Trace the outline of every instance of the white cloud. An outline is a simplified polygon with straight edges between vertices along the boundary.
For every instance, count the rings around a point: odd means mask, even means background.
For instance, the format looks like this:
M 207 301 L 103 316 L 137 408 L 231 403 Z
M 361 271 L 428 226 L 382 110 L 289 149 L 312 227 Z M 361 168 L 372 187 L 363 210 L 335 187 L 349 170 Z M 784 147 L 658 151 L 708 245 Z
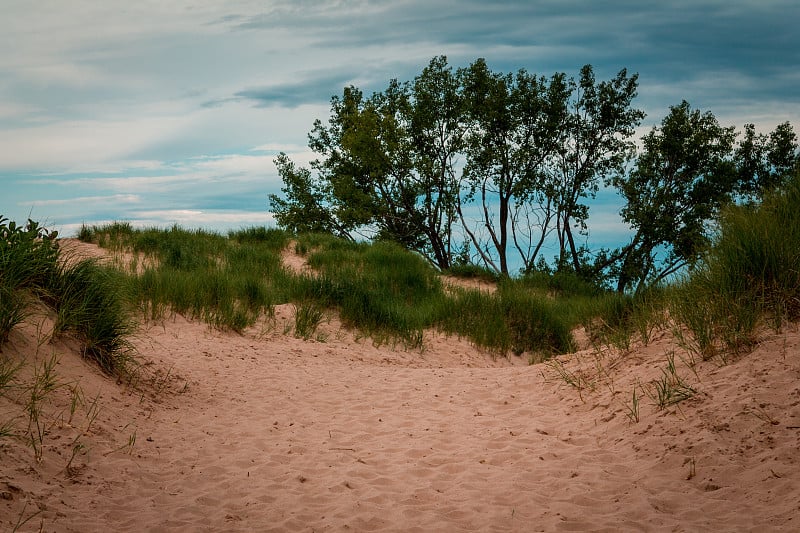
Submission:
M 106 165 L 112 161 L 129 158 L 131 154 L 177 132 L 186 127 L 187 119 L 183 117 L 150 117 L 141 119 L 132 118 L 128 120 L 85 120 L 65 121 L 33 127 L 10 129 L 0 129 L 0 145 L 3 149 L 3 156 L 0 160 L 0 169 L 60 169 L 64 171 L 79 171 L 99 165 Z
M 258 212 L 238 211 L 198 210 L 177 210 L 154 210 L 132 211 L 130 222 L 137 227 L 164 227 L 176 224 L 189 228 L 203 228 L 221 231 L 232 228 L 259 225 L 274 225 L 274 216 L 266 211 Z
M 59 206 L 68 205 L 79 203 L 95 203 L 99 202 L 110 203 L 141 203 L 141 197 L 137 195 L 127 194 L 118 194 L 106 196 L 90 196 L 61 199 L 30 200 L 19 202 L 18 205 L 26 206 L 39 207 Z

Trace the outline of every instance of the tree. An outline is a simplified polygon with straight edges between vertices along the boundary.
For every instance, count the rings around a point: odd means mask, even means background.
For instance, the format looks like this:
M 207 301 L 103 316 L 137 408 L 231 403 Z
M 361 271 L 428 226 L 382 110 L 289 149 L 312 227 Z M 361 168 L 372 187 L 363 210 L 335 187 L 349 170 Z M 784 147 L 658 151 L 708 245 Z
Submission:
M 789 176 L 798 164 L 798 148 L 797 137 L 790 123 L 784 122 L 776 127 L 769 135 L 755 133 L 755 124 L 746 124 L 743 138 L 736 149 L 735 158 L 738 169 L 740 185 L 738 193 L 754 201 L 760 200 L 764 194 L 778 186 Z
M 455 167 L 457 158 L 464 146 L 465 126 L 463 122 L 463 101 L 460 82 L 448 64 L 445 56 L 432 58 L 430 63 L 414 81 L 410 88 L 410 97 L 404 101 L 411 104 L 403 108 L 403 121 L 411 138 L 411 151 L 415 172 L 410 175 L 418 192 L 417 210 L 421 213 L 421 231 L 426 237 L 427 254 L 442 269 L 449 268 L 455 255 L 452 240 L 452 226 L 457 218 L 457 205 L 460 195 L 460 189 Z
M 375 93 L 368 99 L 355 87 L 345 87 L 342 97 L 333 97 L 331 107 L 331 115 L 327 125 L 317 120 L 309 137 L 309 147 L 324 158 L 312 161 L 312 168 L 317 171 L 320 180 L 328 184 L 330 203 L 337 217 L 350 231 L 371 233 L 383 238 L 394 240 L 413 250 L 420 246 L 420 235 L 416 230 L 419 214 L 412 209 L 417 195 L 411 182 L 407 180 L 412 164 L 408 148 L 408 139 L 396 117 L 396 108 L 401 105 L 402 89 L 393 81 L 385 93 Z
M 468 127 L 464 176 L 466 187 L 465 201 L 478 200 L 482 214 L 481 224 L 487 233 L 491 244 L 486 247 L 469 227 L 459 202 L 459 211 L 465 229 L 486 265 L 503 274 L 508 274 L 508 248 L 512 239 L 526 266 L 532 265 L 549 230 L 552 217 L 552 202 L 544 164 L 558 148 L 565 119 L 568 88 L 564 74 L 555 74 L 549 81 L 520 70 L 516 75 L 491 72 L 482 58 L 460 72 L 464 88 L 465 117 Z M 531 225 L 520 225 L 523 216 L 530 217 L 532 205 L 539 206 L 537 224 L 541 230 L 535 240 L 531 231 L 527 236 L 529 245 L 525 248 L 520 242 L 524 228 L 531 229 Z
M 569 117 L 552 166 L 556 186 L 552 193 L 557 212 L 556 219 L 559 248 L 558 268 L 565 268 L 571 261 L 571 269 L 580 275 L 586 276 L 581 248 L 577 245 L 573 229 L 583 233 L 587 231 L 588 205 L 581 202 L 585 199 L 595 197 L 601 182 L 622 171 L 626 162 L 633 156 L 634 144 L 630 139 L 646 114 L 632 107 L 632 101 L 637 96 L 638 74 L 628 75 L 624 68 L 610 81 L 596 82 L 592 66 L 586 64 L 581 70 L 579 83 L 573 85 Z
M 308 169 L 298 169 L 285 153 L 280 153 L 275 162 L 276 166 L 284 184 L 282 188 L 285 198 L 273 194 L 269 195 L 271 209 L 279 226 L 294 232 L 308 232 L 331 233 L 344 238 L 351 238 L 349 234 L 350 228 L 339 221 L 332 210 L 329 202 L 330 192 L 326 184 L 313 177 Z
M 709 240 L 709 223 L 738 188 L 739 182 L 732 154 L 736 134 L 733 127 L 722 127 L 711 112 L 702 113 L 683 101 L 680 105 L 671 107 L 668 115 L 643 138 L 643 150 L 630 173 L 617 175 L 613 182 L 627 202 L 621 211 L 622 218 L 636 230 L 630 244 L 623 249 L 619 266 L 617 289 L 622 292 L 634 285 L 637 291 L 648 282 L 658 282 L 688 264 L 694 263 Z
M 463 144 L 460 86 L 445 57 L 441 56 L 433 59 L 412 84 L 392 80 L 386 90 L 367 97 L 356 87 L 346 87 L 341 97 L 332 97 L 331 114 L 327 123 L 317 120 L 309 137 L 309 147 L 321 157 L 310 164 L 318 177 L 312 178 L 309 170 L 295 168 L 285 157 L 275 160 L 285 184 L 286 200 L 271 196 L 278 224 L 293 230 L 317 228 L 352 237 L 358 234 L 393 240 L 410 249 L 418 251 L 441 269 L 449 268 L 453 257 L 451 228 L 456 216 L 456 203 L 459 193 L 453 162 Z

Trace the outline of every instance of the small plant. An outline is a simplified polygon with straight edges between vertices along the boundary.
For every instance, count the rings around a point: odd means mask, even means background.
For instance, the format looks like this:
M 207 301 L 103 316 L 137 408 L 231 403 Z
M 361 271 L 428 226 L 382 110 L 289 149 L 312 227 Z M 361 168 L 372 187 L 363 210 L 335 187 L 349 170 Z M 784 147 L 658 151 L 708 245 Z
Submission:
M 312 302 L 304 302 L 299 304 L 294 304 L 294 336 L 306 340 L 312 339 L 324 316 L 324 312 L 319 306 Z
M 43 412 L 44 402 L 52 392 L 62 386 L 55 375 L 55 367 L 58 361 L 55 353 L 51 358 L 44 361 L 41 367 L 35 367 L 33 381 L 29 388 L 26 409 L 28 416 L 28 424 L 27 433 L 36 458 L 37 462 L 42 461 L 44 439 L 47 433 L 47 426 Z
M 632 423 L 638 423 L 640 419 L 639 410 L 639 403 L 640 397 L 636 395 L 638 394 L 635 386 L 632 393 L 632 399 L 630 404 L 626 404 L 628 411 L 626 414 L 629 419 Z
M 546 363 L 557 375 L 561 379 L 566 383 L 577 390 L 581 401 L 584 401 L 583 396 L 583 391 L 587 389 L 594 390 L 595 385 L 578 372 L 569 370 L 559 359 L 551 359 Z
M 129 437 L 127 443 L 124 444 L 115 449 L 109 451 L 104 454 L 106 456 L 120 451 L 126 449 L 128 454 L 131 455 L 133 450 L 133 448 L 136 442 L 136 431 L 135 429 Z
M 765 409 L 766 404 L 758 404 L 754 407 L 746 407 L 744 411 L 745 413 L 754 415 L 754 416 L 768 424 L 773 425 L 777 425 L 780 423 L 772 417 Z
M 38 509 L 26 518 L 24 516 L 29 502 L 26 501 L 21 511 L 17 521 L 12 530 L 12 533 L 16 533 L 22 527 L 34 518 L 44 511 L 42 509 Z M 45 521 L 41 521 L 39 531 L 43 531 L 44 529 L 43 525 Z
M 674 354 L 670 354 L 667 358 L 667 367 L 662 370 L 662 374 L 660 378 L 652 381 L 652 388 L 650 394 L 651 399 L 659 409 L 663 409 L 669 406 L 677 404 L 694 396 L 697 391 L 683 380 L 678 374 L 675 367 L 674 358 Z

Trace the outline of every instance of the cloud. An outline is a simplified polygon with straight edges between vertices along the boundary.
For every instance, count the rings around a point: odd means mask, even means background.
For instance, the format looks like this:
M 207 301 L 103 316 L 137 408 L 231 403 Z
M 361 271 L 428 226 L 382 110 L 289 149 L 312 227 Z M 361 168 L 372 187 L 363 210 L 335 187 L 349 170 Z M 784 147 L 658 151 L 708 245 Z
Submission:
M 48 170 L 55 168 L 64 169 L 79 169 L 96 164 L 105 164 L 111 161 L 129 158 L 132 153 L 149 145 L 161 138 L 174 135 L 187 126 L 186 118 L 177 116 L 163 117 L 132 118 L 124 120 L 85 120 L 61 121 L 35 126 L 10 129 L 0 129 L 0 144 L 3 148 L 3 156 L 0 160 L 0 170 L 33 168 Z
M 221 231 L 228 228 L 245 227 L 257 225 L 274 225 L 273 215 L 265 210 L 259 212 L 245 211 L 200 210 L 178 209 L 174 210 L 154 210 L 134 211 L 130 213 L 131 219 L 129 220 L 135 227 L 165 227 L 175 224 L 189 228 L 200 228 Z
M 127 194 L 115 194 L 117 195 L 101 196 L 72 197 L 65 199 L 36 199 L 19 202 L 20 205 L 38 207 L 44 207 L 70 205 L 76 203 L 105 203 L 109 202 L 114 203 L 131 203 L 135 204 L 141 202 L 141 197 L 137 195 Z
M 235 93 L 233 100 L 244 100 L 252 103 L 258 107 L 280 106 L 289 108 L 293 108 L 310 103 L 324 103 L 329 101 L 332 95 L 340 93 L 342 88 L 352 82 L 352 77 L 345 73 L 322 73 L 315 77 L 310 76 L 296 82 L 284 83 L 244 89 Z
M 640 74 L 640 96 L 634 103 L 649 114 L 640 132 L 659 122 L 671 106 L 686 98 L 694 107 L 714 112 L 724 125 L 754 122 L 761 130 L 787 120 L 800 127 L 800 37 L 795 27 L 800 17 L 800 3 L 793 0 L 670 0 L 665 2 L 560 0 L 511 0 L 491 3 L 480 0 L 403 1 L 329 0 L 211 1 L 181 0 L 151 3 L 75 0 L 68 3 L 4 2 L 0 8 L 0 49 L 14 51 L 0 56 L 0 180 L 9 185 L 5 206 L 33 206 L 62 223 L 132 216 L 131 208 L 147 205 L 159 213 L 208 212 L 212 207 L 230 212 L 253 210 L 281 185 L 272 161 L 279 151 L 287 152 L 297 164 L 306 166 L 314 157 L 305 144 L 314 120 L 328 117 L 330 98 L 352 82 L 366 94 L 384 89 L 390 79 L 412 80 L 433 56 L 444 54 L 456 69 L 484 56 L 492 70 L 506 72 L 521 69 L 548 76 L 559 70 L 576 77 L 582 64 L 592 64 L 599 79 L 608 79 L 624 67 Z M 601 221 L 598 211 L 596 230 L 614 232 L 612 216 Z M 137 196 L 141 204 L 124 201 Z

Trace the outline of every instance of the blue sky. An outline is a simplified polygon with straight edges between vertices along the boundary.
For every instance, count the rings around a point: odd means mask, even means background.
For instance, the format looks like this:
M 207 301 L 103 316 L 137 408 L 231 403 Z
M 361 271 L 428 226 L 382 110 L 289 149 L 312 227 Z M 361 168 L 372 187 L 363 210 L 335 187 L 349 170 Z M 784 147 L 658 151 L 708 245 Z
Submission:
M 484 57 L 495 72 L 523 69 L 548 76 L 557 71 L 577 77 L 582 64 L 592 64 L 599 79 L 609 79 L 623 67 L 640 75 L 638 106 L 647 113 L 642 132 L 659 123 L 670 107 L 685 99 L 694 107 L 712 111 L 723 124 L 740 127 L 751 121 L 764 132 L 787 120 L 800 129 L 800 3 L 795 0 L 592 1 L 566 0 L 487 2 L 480 0 L 329 1 L 171 0 L 167 2 L 3 0 L 0 4 L 0 130 L 0 214 L 22 222 L 29 216 L 70 235 L 82 224 L 126 220 L 138 225 L 201 227 L 220 230 L 271 223 L 266 196 L 281 189 L 272 159 L 283 150 L 301 165 L 313 157 L 305 144 L 314 119 L 328 117 L 330 97 L 352 83 L 367 92 L 384 89 L 389 79 L 411 80 L 434 56 L 444 54 L 455 68 Z M 612 242 L 624 235 L 613 194 L 604 193 L 594 204 L 590 221 L 593 242 Z

